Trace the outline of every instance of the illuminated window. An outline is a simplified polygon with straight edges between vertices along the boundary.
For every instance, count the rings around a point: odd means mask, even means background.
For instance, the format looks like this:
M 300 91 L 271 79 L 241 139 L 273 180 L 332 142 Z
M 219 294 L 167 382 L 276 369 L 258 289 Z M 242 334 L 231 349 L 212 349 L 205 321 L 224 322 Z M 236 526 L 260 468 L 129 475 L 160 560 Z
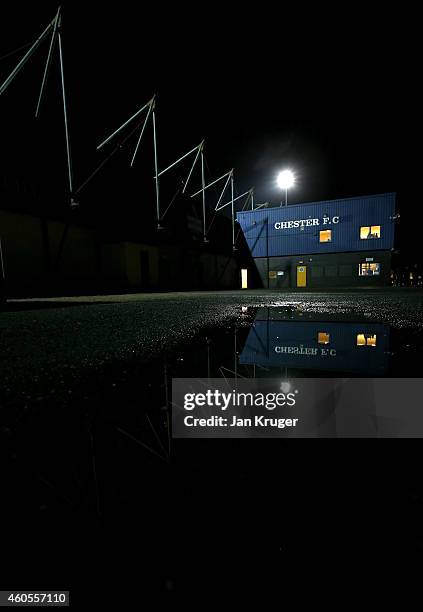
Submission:
M 376 346 L 376 335 L 374 334 L 368 334 L 360 333 L 358 334 L 357 335 L 357 346 Z
M 321 230 L 319 233 L 319 241 L 322 242 L 331 242 L 332 230 L 328 229 L 330 230 Z
M 329 334 L 326 332 L 318 332 L 318 343 L 321 344 L 329 344 L 330 340 L 330 334 Z
M 268 275 L 269 279 L 275 279 L 277 276 L 277 272 L 275 271 L 269 271 Z
M 371 263 L 365 262 L 367 263 L 360 263 L 359 266 L 359 276 L 372 276 L 379 275 L 380 273 L 380 263 Z
M 360 229 L 360 239 L 367 239 L 380 238 L 381 236 L 381 227 L 380 225 L 376 225 L 374 226 L 361 226 Z

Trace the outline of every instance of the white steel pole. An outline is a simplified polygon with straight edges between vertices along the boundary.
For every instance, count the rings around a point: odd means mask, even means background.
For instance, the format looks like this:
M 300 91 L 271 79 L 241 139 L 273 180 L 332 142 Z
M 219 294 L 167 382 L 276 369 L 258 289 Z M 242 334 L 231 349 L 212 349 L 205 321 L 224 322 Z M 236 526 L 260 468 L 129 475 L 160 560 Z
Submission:
M 153 130 L 154 152 L 155 174 L 156 205 L 157 229 L 161 229 L 160 222 L 160 212 L 159 189 L 159 182 L 158 167 L 157 144 L 156 124 L 155 115 L 155 104 L 154 102 L 152 114 L 153 118 Z
M 46 28 L 43 32 L 34 43 L 25 55 L 13 70 L 0 87 L 0 95 L 4 93 L 4 92 L 15 77 L 19 72 L 30 57 L 39 45 L 44 39 L 47 35 L 49 31 L 53 26 L 56 19 L 56 16 Z
M 152 110 L 152 107 L 153 103 L 151 103 L 149 108 L 144 122 L 137 142 L 130 165 L 132 167 L 134 164 L 136 155 L 138 151 L 144 132 L 149 118 Z
M 204 156 L 203 149 L 201 149 L 201 163 L 202 185 L 202 201 L 203 223 L 203 241 L 207 243 L 206 230 L 206 212 L 205 189 L 205 181 L 204 160 Z
M 231 202 L 232 222 L 232 241 L 233 251 L 235 251 L 235 226 L 234 205 L 234 176 L 232 171 L 231 178 Z
M 238 196 L 233 199 L 233 202 L 235 202 L 245 196 L 248 195 L 244 204 L 244 209 L 248 202 L 248 200 L 252 192 L 250 190 Z M 220 210 L 231 204 L 231 199 L 230 201 L 223 205 L 218 208 L 217 210 Z
M 69 134 L 67 112 L 67 108 L 65 90 L 63 58 L 61 35 L 61 25 L 59 21 L 58 30 L 59 56 L 60 60 L 62 95 L 63 102 L 64 122 L 65 128 L 66 146 L 67 158 L 68 172 L 69 190 L 71 198 L 73 193 L 73 185 L 72 164 L 71 155 Z
M 56 16 L 54 20 L 54 25 L 49 47 L 48 55 L 47 58 L 40 90 L 36 108 L 35 117 L 38 118 L 39 116 L 41 104 L 42 99 L 47 79 L 50 67 L 53 50 L 56 38 L 56 35 L 60 17 L 60 13 L 61 7 L 59 7 Z
M 117 129 L 101 143 L 97 146 L 96 150 L 100 149 L 122 130 L 134 119 L 144 111 L 148 107 L 155 103 L 154 102 L 155 96 L 150 101 L 145 104 L 142 108 L 137 111 L 126 121 Z
M 185 193 L 187 187 L 193 171 L 197 161 L 200 154 L 201 153 L 202 154 L 204 143 L 204 139 L 201 144 L 198 146 L 198 150 L 193 163 L 191 167 L 190 171 L 183 188 L 181 193 Z
M 175 166 L 182 161 L 187 157 L 193 153 L 194 151 L 199 150 L 201 143 L 188 152 L 182 156 L 177 160 L 171 164 L 166 168 L 159 173 L 158 176 L 162 175 Z
M 212 182 L 205 186 L 204 189 L 207 189 L 215 184 L 224 178 L 229 176 L 231 174 L 232 170 L 231 170 Z M 195 193 L 190 196 L 192 198 L 201 193 L 202 189 L 200 189 Z
M 232 172 L 232 170 L 228 173 L 228 177 L 222 190 L 221 194 L 217 203 L 215 207 L 215 211 L 217 211 L 226 206 L 223 206 L 219 207 L 221 201 L 231 178 L 233 170 Z
M 5 271 L 3 253 L 2 240 L 0 237 L 0 257 L 1 271 L 3 282 L 5 279 Z

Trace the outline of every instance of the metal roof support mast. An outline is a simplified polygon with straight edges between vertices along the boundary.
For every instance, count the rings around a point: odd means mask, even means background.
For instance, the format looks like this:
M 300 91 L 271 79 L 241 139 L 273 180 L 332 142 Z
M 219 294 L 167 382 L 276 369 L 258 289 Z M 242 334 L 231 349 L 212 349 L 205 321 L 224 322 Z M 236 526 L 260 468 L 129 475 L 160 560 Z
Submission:
M 67 166 L 68 174 L 68 184 L 71 208 L 77 205 L 73 198 L 73 180 L 72 163 L 66 98 L 65 90 L 63 57 L 61 27 L 61 7 L 59 6 L 55 17 L 34 43 L 0 87 L 0 95 L 3 94 L 31 56 L 52 30 L 51 39 L 45 67 L 36 108 L 35 117 L 39 117 L 42 99 L 44 93 L 51 64 L 56 40 L 58 41 L 60 69 L 61 77 L 61 87 L 63 107 L 65 133 Z
M 154 156 L 154 160 L 156 179 L 156 210 L 158 229 L 161 229 L 159 224 L 160 218 L 159 191 L 159 184 L 157 174 L 157 150 L 156 127 L 155 107 L 156 99 L 155 94 L 148 102 L 139 109 L 128 119 L 102 142 L 97 147 L 97 151 L 104 147 L 108 143 L 133 121 L 147 109 L 147 113 L 143 122 L 141 129 L 130 163 L 130 167 L 134 167 L 135 159 L 137 154 L 146 128 L 151 115 L 152 118 L 153 132 Z M 91 179 L 104 165 L 111 156 L 122 147 L 123 143 L 127 141 L 138 128 L 140 124 L 126 136 L 123 142 L 119 143 L 108 157 L 99 165 L 85 182 L 79 189 L 86 185 Z
M 74 201 L 73 196 L 73 179 L 72 164 L 70 144 L 66 99 L 64 78 L 63 55 L 62 47 L 61 24 L 61 15 L 58 11 L 57 24 L 57 33 L 59 49 L 59 53 L 61 77 L 62 96 L 65 132 L 67 157 L 68 175 L 68 179 L 70 198 L 70 203 L 71 207 L 77 206 L 77 202 Z
M 208 242 L 208 240 L 206 234 L 206 212 L 205 189 L 204 190 L 205 183 L 205 176 L 204 161 L 204 157 L 203 146 L 201 149 L 201 166 L 202 188 L 202 201 L 203 223 L 203 239 L 204 243 Z
M 157 229 L 159 230 L 163 228 L 160 225 L 160 206 L 159 183 L 158 166 L 157 143 L 156 116 L 155 111 L 155 104 L 152 112 L 153 130 L 154 157 L 155 173 L 155 182 L 156 204 L 156 209 Z
M 215 210 L 217 211 L 222 209 L 231 204 L 232 224 L 232 241 L 233 251 L 237 250 L 236 249 L 235 224 L 235 216 L 234 203 L 238 200 L 246 196 L 247 196 L 243 206 L 242 211 L 244 211 L 251 197 L 251 201 L 252 211 L 254 208 L 254 187 L 240 195 L 234 198 L 234 187 L 233 170 L 232 173 L 229 177 L 231 181 L 231 200 L 225 204 L 221 205 L 220 206 L 220 202 L 225 191 L 228 183 L 227 181 L 223 190 L 220 198 Z
M 201 174 L 202 188 L 198 192 L 199 194 L 203 190 L 203 204 L 202 208 L 203 220 L 203 241 L 208 243 L 206 235 L 206 211 L 204 193 L 205 186 L 204 161 L 204 146 L 205 140 L 179 158 L 163 170 L 155 174 L 156 185 L 158 185 L 158 178 L 173 168 L 189 156 L 196 152 L 196 154 L 187 177 L 183 185 L 181 193 L 185 193 L 198 159 L 201 155 Z M 157 200 L 157 207 L 158 229 L 162 229 L 160 223 L 163 219 L 176 198 L 174 197 L 162 215 L 160 215 L 159 205 Z M 158 195 L 158 186 L 157 188 L 156 192 Z
M 36 109 L 35 116 L 37 118 L 39 117 L 42 98 L 47 80 L 49 71 L 51 65 L 51 61 L 55 43 L 56 39 L 56 35 L 59 23 L 61 6 L 59 7 L 55 18 L 53 22 L 53 30 L 51 38 L 50 43 L 47 59 L 45 67 Z
M 48 35 L 51 29 L 55 26 L 57 19 L 57 13 L 53 20 L 52 20 L 42 33 L 36 40 L 24 56 L 16 66 L 5 80 L 0 87 L 0 96 L 4 93 L 10 84 L 14 79 L 38 47 L 44 40 Z M 60 7 L 58 11 L 59 13 Z
M 214 185 L 226 177 L 227 179 L 223 188 L 217 204 L 215 208 L 215 212 L 220 209 L 219 205 L 222 199 L 228 185 L 232 178 L 232 200 L 233 198 L 233 169 L 213 181 L 207 185 L 205 185 L 204 174 L 204 162 L 203 151 L 201 161 L 202 165 L 202 188 L 194 193 L 189 197 L 193 198 L 202 192 L 203 219 L 203 228 L 204 242 L 208 242 L 207 236 L 210 230 L 212 223 L 210 225 L 208 230 L 206 230 L 206 214 L 205 193 L 206 189 Z M 233 229 L 233 248 L 234 246 L 234 227 Z M 212 221 L 213 223 L 214 217 Z

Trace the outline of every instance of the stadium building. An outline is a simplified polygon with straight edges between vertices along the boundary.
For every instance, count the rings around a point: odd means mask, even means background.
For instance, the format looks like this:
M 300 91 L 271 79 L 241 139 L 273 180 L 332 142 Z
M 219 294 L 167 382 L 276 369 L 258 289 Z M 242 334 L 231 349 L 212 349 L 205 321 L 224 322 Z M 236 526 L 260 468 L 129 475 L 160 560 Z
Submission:
M 252 210 L 238 213 L 237 218 L 263 285 L 267 288 L 357 286 L 386 285 L 391 284 L 391 258 L 394 245 L 395 223 L 395 193 L 375 195 Z

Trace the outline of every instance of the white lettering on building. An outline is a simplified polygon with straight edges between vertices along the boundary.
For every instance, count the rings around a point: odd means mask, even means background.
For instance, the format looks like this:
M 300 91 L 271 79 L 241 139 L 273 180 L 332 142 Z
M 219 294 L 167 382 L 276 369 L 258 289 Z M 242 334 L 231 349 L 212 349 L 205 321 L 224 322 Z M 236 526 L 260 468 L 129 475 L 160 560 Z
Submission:
M 321 219 L 317 218 L 313 218 L 297 220 L 281 221 L 275 222 L 274 226 L 276 230 L 288 229 L 301 228 L 313 226 L 326 225 L 337 224 L 340 220 L 340 216 L 327 217 L 329 216 L 325 216 Z

